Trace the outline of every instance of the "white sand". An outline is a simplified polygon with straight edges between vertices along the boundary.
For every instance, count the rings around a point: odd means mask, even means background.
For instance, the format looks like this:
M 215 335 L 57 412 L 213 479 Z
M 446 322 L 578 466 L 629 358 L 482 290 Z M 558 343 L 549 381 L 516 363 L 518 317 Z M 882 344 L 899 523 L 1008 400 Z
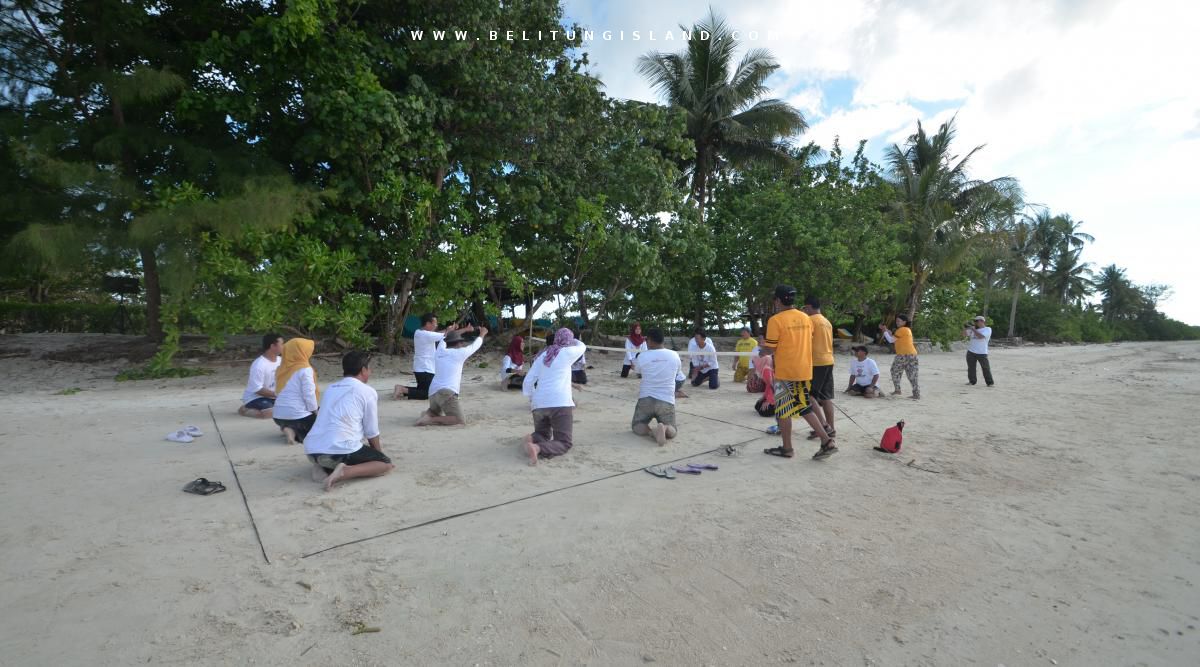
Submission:
M 962 353 L 922 356 L 922 400 L 838 398 L 864 431 L 838 414 L 840 453 L 824 463 L 807 459 L 814 446 L 799 440 L 800 457 L 787 461 L 758 453 L 779 440 L 756 432 L 771 422 L 752 413 L 753 398 L 726 373 L 721 390 L 693 389 L 680 408 L 680 437 L 662 449 L 628 431 L 637 381 L 619 379 L 620 355 L 589 355 L 593 393 L 580 394 L 574 451 L 530 469 L 518 446 L 530 423 L 522 397 L 496 389 L 495 364 L 465 372 L 466 428 L 413 428 L 422 402 L 382 401 L 383 441 L 399 469 L 386 478 L 352 481 L 327 494 L 311 481 L 300 447 L 287 448 L 272 424 L 235 415 L 244 369 L 184 380 L 113 384 L 113 367 L 2 358 L 4 412 L 0 440 L 7 466 L 0 491 L 4 613 L 0 629 L 0 663 L 18 665 L 237 664 L 318 665 L 775 664 L 1191 665 L 1200 657 L 1200 458 L 1195 439 L 1200 350 L 1195 343 L 994 350 L 997 388 L 966 387 Z M 695 456 L 722 469 L 668 482 L 640 472 L 642 466 L 745 442 L 741 457 Z M 307 553 L 451 514 L 591 481 L 587 484 L 301 559 Z M 209 411 L 211 404 L 272 563 L 265 563 Z M 904 453 L 894 458 L 871 451 L 886 425 L 907 419 Z M 185 482 L 201 476 L 225 482 L 230 491 L 205 498 L 180 492 Z M 405 359 L 379 362 L 372 384 L 388 395 Z M 189 446 L 166 442 L 166 432 L 193 423 L 208 433 Z M 332 362 L 316 365 L 323 385 L 338 377 Z M 382 632 L 351 635 L 359 621 Z M 85 389 L 76 395 L 54 395 L 67 386 Z M 839 357 L 840 390 L 849 359 Z M 902 465 L 913 459 L 938 475 Z

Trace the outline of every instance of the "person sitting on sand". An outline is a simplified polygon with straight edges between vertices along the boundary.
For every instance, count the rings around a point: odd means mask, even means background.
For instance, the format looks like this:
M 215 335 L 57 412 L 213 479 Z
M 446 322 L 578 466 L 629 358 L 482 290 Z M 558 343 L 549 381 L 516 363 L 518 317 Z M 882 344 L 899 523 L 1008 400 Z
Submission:
M 745 381 L 750 371 L 750 366 L 753 352 L 758 346 L 758 342 L 751 336 L 751 332 L 749 328 L 743 328 L 741 332 L 740 337 L 735 346 L 735 351 L 741 353 L 745 353 L 745 356 L 739 356 L 736 361 L 735 368 L 734 381 L 738 383 Z
M 275 402 L 273 414 L 274 421 L 281 429 L 290 446 L 302 441 L 315 423 L 320 394 L 316 379 L 316 374 L 310 362 L 315 346 L 314 341 L 302 338 L 291 338 L 283 347 L 283 361 L 276 373 L 275 386 L 280 389 Z
M 661 329 L 654 328 L 647 331 L 647 350 L 639 353 L 635 366 L 642 377 L 631 426 L 634 433 L 645 436 L 652 434 L 659 446 L 664 446 L 667 440 L 677 437 L 675 405 L 675 394 L 684 379 L 681 369 L 681 361 L 677 352 L 663 348 L 664 335 Z M 653 430 L 649 426 L 651 419 L 657 421 Z
M 367 384 L 371 374 L 369 353 L 351 350 L 342 357 L 343 378 L 326 389 L 314 424 L 304 441 L 305 452 L 313 464 L 313 480 L 324 483 L 325 490 L 329 491 L 338 482 L 354 478 L 382 476 L 393 470 L 394 466 L 382 450 L 378 419 L 378 392 Z
M 262 337 L 262 353 L 251 365 L 247 384 L 242 396 L 242 405 L 237 412 L 241 415 L 266 419 L 272 417 L 276 394 L 276 372 L 281 362 L 280 356 L 284 342 L 283 337 L 276 333 L 268 333 Z
M 529 465 L 536 465 L 539 458 L 549 458 L 564 454 L 572 448 L 573 416 L 574 404 L 571 383 L 571 367 L 586 352 L 586 345 L 574 338 L 573 332 L 567 328 L 561 328 L 555 334 L 553 342 L 532 365 L 523 383 L 523 394 L 530 398 L 534 432 L 524 438 L 524 449 L 529 458 Z
M 455 324 L 451 324 L 442 332 L 437 332 L 438 320 L 434 314 L 428 313 L 421 317 L 421 326 L 414 333 L 413 371 L 417 381 L 417 387 L 410 387 L 402 385 L 394 385 L 393 398 L 397 399 L 406 398 L 410 400 L 428 400 L 429 390 L 435 374 L 435 356 L 438 345 L 448 333 L 457 330 L 461 333 L 469 333 L 475 329 L 469 325 L 461 329 Z
M 437 425 L 442 426 L 462 425 L 466 422 L 459 400 L 462 373 L 465 362 L 471 355 L 480 349 L 488 332 L 487 327 L 480 327 L 478 337 L 468 346 L 457 330 L 448 332 L 435 353 L 435 373 L 433 381 L 429 388 L 429 407 L 416 422 L 417 426 Z
M 512 338 L 504 356 L 501 361 L 499 378 L 502 388 L 513 389 L 521 389 L 525 373 L 524 366 L 523 346 L 524 340 L 522 336 L 516 334 Z
M 717 389 L 719 385 L 718 373 L 719 369 L 718 357 L 713 343 L 707 339 L 705 332 L 701 329 L 697 329 L 693 338 L 689 341 L 688 348 L 690 359 L 690 374 L 692 378 L 692 386 L 697 387 L 706 380 L 710 389 Z
M 876 362 L 868 357 L 869 351 L 865 345 L 857 345 L 851 348 L 855 356 L 855 361 L 851 362 L 849 385 L 844 392 L 860 395 L 866 398 L 873 398 L 879 395 L 879 389 L 877 385 L 879 378 L 879 370 Z

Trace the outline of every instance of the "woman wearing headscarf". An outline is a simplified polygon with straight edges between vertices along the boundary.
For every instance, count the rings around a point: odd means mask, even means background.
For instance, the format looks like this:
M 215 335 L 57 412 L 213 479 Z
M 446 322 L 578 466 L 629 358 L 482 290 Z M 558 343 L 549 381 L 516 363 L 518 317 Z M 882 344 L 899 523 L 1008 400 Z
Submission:
M 303 441 L 315 422 L 319 403 L 319 391 L 316 380 L 316 374 L 310 363 L 315 347 L 314 341 L 302 338 L 292 338 L 283 347 L 282 362 L 276 372 L 276 385 L 278 392 L 273 418 L 280 427 L 289 445 Z
M 512 338 L 504 356 L 501 361 L 499 378 L 502 388 L 515 389 L 521 389 L 524 375 L 523 337 L 515 334 Z
M 635 322 L 631 327 L 624 345 L 626 351 L 621 374 L 621 378 L 627 378 L 632 367 L 639 353 L 648 349 L 645 339 L 642 333 L 642 328 L 640 322 Z
M 572 395 L 571 367 L 586 352 L 586 346 L 576 339 L 571 329 L 561 328 L 555 334 L 553 342 L 532 365 L 523 382 L 523 394 L 530 398 L 534 428 L 534 432 L 524 438 L 524 449 L 530 460 L 530 465 L 536 465 L 539 458 L 548 458 L 564 454 L 572 447 L 573 413 L 575 405 Z

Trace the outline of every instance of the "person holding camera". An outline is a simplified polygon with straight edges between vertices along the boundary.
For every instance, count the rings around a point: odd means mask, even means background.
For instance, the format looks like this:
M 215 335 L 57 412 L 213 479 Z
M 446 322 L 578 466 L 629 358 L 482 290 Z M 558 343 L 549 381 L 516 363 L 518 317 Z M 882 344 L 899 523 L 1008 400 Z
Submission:
M 890 331 L 884 324 L 880 324 L 880 330 L 885 340 L 895 345 L 895 353 L 890 371 L 891 377 L 894 387 L 893 396 L 902 394 L 900 383 L 902 375 L 907 375 L 912 390 L 911 399 L 920 400 L 919 375 L 919 364 L 918 355 L 911 328 L 911 321 L 906 314 L 898 314 L 895 321 L 896 327 L 895 332 Z
M 974 386 L 977 382 L 976 367 L 977 363 L 981 367 L 985 383 L 989 387 L 994 387 L 994 381 L 991 373 L 988 352 L 988 346 L 992 332 L 991 328 L 986 326 L 986 319 L 981 315 L 974 318 L 973 323 L 964 328 L 964 334 L 968 341 L 967 361 L 968 369 L 968 383 Z

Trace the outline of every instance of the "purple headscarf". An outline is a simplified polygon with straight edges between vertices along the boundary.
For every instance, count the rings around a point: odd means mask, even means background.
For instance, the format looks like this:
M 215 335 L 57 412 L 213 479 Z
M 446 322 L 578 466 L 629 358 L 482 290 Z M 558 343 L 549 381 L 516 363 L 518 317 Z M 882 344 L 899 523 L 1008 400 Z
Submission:
M 568 328 L 563 328 L 559 329 L 555 334 L 554 343 L 546 348 L 543 358 L 544 364 L 549 367 L 562 348 L 572 346 L 575 341 L 573 332 Z

